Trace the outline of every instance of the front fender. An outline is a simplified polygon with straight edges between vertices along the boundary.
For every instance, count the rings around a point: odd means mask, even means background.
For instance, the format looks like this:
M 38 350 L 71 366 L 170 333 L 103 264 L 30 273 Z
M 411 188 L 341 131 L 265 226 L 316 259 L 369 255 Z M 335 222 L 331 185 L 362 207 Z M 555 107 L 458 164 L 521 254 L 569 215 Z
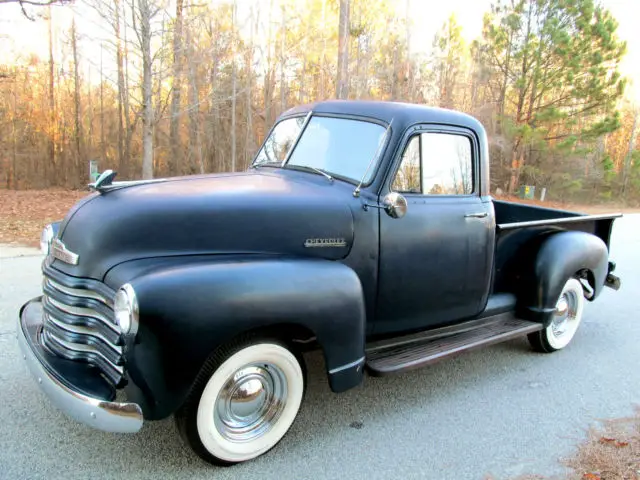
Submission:
M 341 263 L 325 260 L 282 259 L 270 257 L 258 259 L 230 259 L 171 266 L 149 271 L 130 281 L 139 300 L 140 322 L 136 344 L 132 349 L 130 376 L 149 401 L 150 417 L 161 418 L 171 413 L 182 403 L 205 360 L 217 347 L 246 332 L 277 326 L 279 334 L 290 340 L 301 327 L 315 335 L 323 351 L 332 389 L 340 392 L 361 382 L 365 337 L 365 313 L 363 293 L 359 279 L 353 270 Z
M 526 287 L 520 295 L 520 305 L 526 310 L 524 314 L 526 318 L 548 325 L 551 319 L 551 315 L 555 309 L 556 303 L 567 280 L 579 272 L 586 271 L 591 272 L 589 280 L 593 290 L 592 300 L 598 296 L 604 284 L 608 269 L 608 250 L 606 244 L 597 236 L 579 231 L 565 231 L 547 236 L 538 249 Z

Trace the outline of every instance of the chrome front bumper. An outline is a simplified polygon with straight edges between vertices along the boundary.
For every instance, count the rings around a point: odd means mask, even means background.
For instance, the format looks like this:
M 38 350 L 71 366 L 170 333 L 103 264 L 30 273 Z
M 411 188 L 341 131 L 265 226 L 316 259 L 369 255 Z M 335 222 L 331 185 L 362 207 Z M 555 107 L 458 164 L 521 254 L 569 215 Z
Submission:
M 137 432 L 143 425 L 143 414 L 139 405 L 134 403 L 115 402 L 108 399 L 86 394 L 80 390 L 100 391 L 101 379 L 87 366 L 66 360 L 58 359 L 42 349 L 39 340 L 42 323 L 42 305 L 39 297 L 24 305 L 20 311 L 17 336 L 23 358 L 42 389 L 58 408 L 73 419 L 98 429 L 111 432 L 132 433 Z M 62 367 L 67 366 L 73 376 L 74 385 L 56 367 L 55 362 Z M 86 388 L 78 387 L 78 382 L 86 381 Z M 101 397 L 110 397 L 104 393 Z

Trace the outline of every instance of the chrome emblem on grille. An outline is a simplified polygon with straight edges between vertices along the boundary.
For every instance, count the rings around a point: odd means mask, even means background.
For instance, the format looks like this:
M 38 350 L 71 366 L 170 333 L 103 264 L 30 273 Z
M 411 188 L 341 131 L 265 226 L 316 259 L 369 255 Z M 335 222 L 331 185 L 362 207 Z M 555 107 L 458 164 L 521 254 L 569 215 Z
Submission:
M 347 244 L 345 238 L 310 238 L 305 240 L 304 247 L 309 248 L 317 248 L 340 247 L 346 247 Z
M 71 265 L 77 265 L 79 261 L 79 255 L 67 249 L 63 242 L 56 238 L 51 242 L 51 255 L 55 258 L 61 261 Z

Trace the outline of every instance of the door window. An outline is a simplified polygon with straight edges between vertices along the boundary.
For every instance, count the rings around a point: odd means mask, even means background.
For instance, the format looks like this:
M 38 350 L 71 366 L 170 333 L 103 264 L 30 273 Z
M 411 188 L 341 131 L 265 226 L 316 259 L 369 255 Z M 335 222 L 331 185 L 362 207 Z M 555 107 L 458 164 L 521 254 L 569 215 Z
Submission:
M 420 193 L 428 195 L 467 195 L 473 193 L 473 167 L 471 141 L 467 136 L 450 133 L 424 132 L 411 138 L 404 151 L 400 166 L 392 184 L 392 190 L 404 193 Z

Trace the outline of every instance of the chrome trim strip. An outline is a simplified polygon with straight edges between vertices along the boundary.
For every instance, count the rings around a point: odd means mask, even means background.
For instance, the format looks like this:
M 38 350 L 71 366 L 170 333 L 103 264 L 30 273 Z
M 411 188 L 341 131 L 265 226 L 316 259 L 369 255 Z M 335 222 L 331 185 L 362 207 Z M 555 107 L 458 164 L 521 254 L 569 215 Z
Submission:
M 613 219 L 622 217 L 622 213 L 613 213 L 611 214 L 587 215 L 580 215 L 572 217 L 562 217 L 543 220 L 525 221 L 520 222 L 504 223 L 495 226 L 500 230 L 507 230 L 532 226 L 537 226 L 558 225 L 572 223 L 576 223 L 600 220 Z
M 91 317 L 77 316 L 73 316 L 73 321 L 69 321 L 64 317 L 60 315 L 62 312 L 56 308 L 51 306 L 49 302 L 43 302 L 44 308 L 44 314 L 49 318 L 54 318 L 68 329 L 78 328 L 87 329 L 97 335 L 101 336 L 107 342 L 115 347 L 119 347 L 122 343 L 122 334 L 115 331 L 110 328 L 106 328 L 102 321 Z
M 45 301 L 51 303 L 55 307 L 64 312 L 73 315 L 95 318 L 110 328 L 115 332 L 119 334 L 122 333 L 118 327 L 110 320 L 106 318 L 101 314 L 94 310 L 89 308 L 71 306 L 64 304 L 48 295 L 45 295 Z
M 123 433 L 134 433 L 140 430 L 144 421 L 141 407 L 137 404 L 126 402 L 113 402 L 87 396 L 71 389 L 64 385 L 59 380 L 46 370 L 29 345 L 22 327 L 18 324 L 18 341 L 20 349 L 30 371 L 37 380 L 41 389 L 59 409 L 72 418 L 80 422 L 104 431 Z
M 89 290 L 98 293 L 111 302 L 116 292 L 100 281 L 93 279 L 76 277 L 72 277 L 45 263 L 42 268 L 43 276 L 65 286 L 83 290 Z
M 63 348 L 70 352 L 70 356 L 77 358 L 91 359 L 91 356 L 98 356 L 106 362 L 116 371 L 122 375 L 124 372 L 124 367 L 116 365 L 100 351 L 91 345 L 68 342 L 47 330 L 44 328 L 43 333 L 44 338 L 48 340 L 52 340 Z M 49 344 L 48 348 L 52 348 Z
M 82 326 L 68 324 L 58 319 L 47 313 L 44 313 L 44 321 L 49 321 L 60 329 L 69 333 L 78 335 L 82 335 L 99 339 L 107 346 L 113 350 L 115 354 L 120 355 L 124 354 L 122 348 L 114 344 L 94 329 Z
M 101 295 L 91 290 L 85 289 L 80 289 L 68 287 L 62 285 L 49 278 L 45 277 L 45 284 L 60 292 L 68 295 L 77 297 L 82 298 L 89 298 L 97 300 L 109 307 L 111 307 L 110 302 L 105 298 Z
M 54 238 L 51 244 L 50 253 L 53 257 L 61 261 L 71 265 L 77 265 L 79 261 L 79 255 L 67 249 L 63 242 L 57 238 Z
M 328 374 L 334 374 L 357 366 L 364 363 L 365 359 L 365 355 L 359 359 L 355 361 L 330 370 L 329 370 Z

